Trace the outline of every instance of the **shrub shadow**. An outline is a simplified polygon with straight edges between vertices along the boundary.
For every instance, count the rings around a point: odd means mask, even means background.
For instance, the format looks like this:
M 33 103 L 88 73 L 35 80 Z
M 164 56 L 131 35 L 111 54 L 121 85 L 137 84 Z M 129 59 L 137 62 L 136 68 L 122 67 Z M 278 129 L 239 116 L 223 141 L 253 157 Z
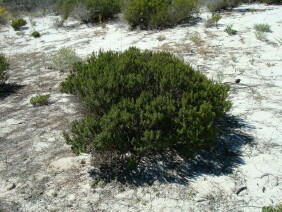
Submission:
M 20 85 L 15 83 L 11 83 L 9 84 L 0 84 L 0 100 L 4 100 L 7 97 L 11 95 L 26 86 L 24 85 Z
M 167 183 L 188 184 L 191 179 L 205 174 L 209 174 L 218 176 L 232 173 L 234 168 L 245 163 L 242 158 L 242 147 L 245 145 L 250 145 L 254 144 L 254 138 L 245 132 L 252 130 L 252 126 L 245 123 L 243 119 L 233 116 L 227 116 L 218 123 L 220 131 L 215 145 L 212 149 L 199 151 L 194 159 L 182 159 L 176 152 L 166 151 L 162 153 L 149 155 L 144 156 L 136 169 L 131 170 L 121 165 L 114 169 L 110 167 L 99 168 L 92 168 L 89 173 L 94 180 L 104 181 L 106 183 L 114 181 L 124 184 L 128 184 L 136 186 L 152 185 L 156 181 L 163 183 Z

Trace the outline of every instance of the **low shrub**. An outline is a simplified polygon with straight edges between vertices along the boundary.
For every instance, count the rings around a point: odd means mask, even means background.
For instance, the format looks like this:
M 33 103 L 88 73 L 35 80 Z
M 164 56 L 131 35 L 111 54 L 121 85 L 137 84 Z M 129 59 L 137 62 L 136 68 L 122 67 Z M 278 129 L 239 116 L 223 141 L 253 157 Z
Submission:
M 237 31 L 232 28 L 234 26 L 230 25 L 227 25 L 227 26 L 224 31 L 229 35 L 236 35 L 237 33 Z
M 237 6 L 241 3 L 241 0 L 211 0 L 207 5 L 208 9 L 212 12 L 220 12 L 222 10 L 226 10 L 228 8 L 233 8 Z
M 23 18 L 20 18 L 13 20 L 11 26 L 15 29 L 13 30 L 18 30 L 22 27 L 26 25 L 27 23 Z
M 50 94 L 45 94 L 47 95 L 38 95 L 34 97 L 33 96 L 30 100 L 30 103 L 34 106 L 39 106 L 48 105 L 49 103 Z
M 270 25 L 266 24 L 255 24 L 254 27 L 255 30 L 261 32 L 271 32 Z
M 182 21 L 188 17 L 194 12 L 198 11 L 198 5 L 197 0 L 173 0 L 169 1 L 151 0 L 134 0 L 125 2 L 124 16 L 131 26 L 134 28 L 138 26 L 142 29 L 148 29 L 161 28 L 173 26 Z
M 68 47 L 64 47 L 60 49 L 55 53 L 56 54 L 51 55 L 51 62 L 54 67 L 55 68 L 62 71 L 69 71 L 73 65 L 75 63 L 81 61 L 81 58 L 78 57 L 73 49 Z
M 81 21 L 88 23 L 89 22 L 98 22 L 102 20 L 103 21 L 112 18 L 118 13 L 121 11 L 121 0 L 68 0 L 66 1 L 61 1 L 59 5 L 59 9 L 64 19 L 66 19 L 70 16 L 72 16 L 80 20 Z
M 189 36 L 189 38 L 194 44 L 199 45 L 200 45 L 202 41 L 201 37 L 199 33 L 193 33 L 193 34 Z
M 282 1 L 280 0 L 262 0 L 263 3 L 270 4 L 275 4 L 282 3 Z
M 32 32 L 31 36 L 35 38 L 39 38 L 41 36 L 39 32 L 35 31 L 33 32 Z
M 218 13 L 212 13 L 212 17 L 208 19 L 205 25 L 206 27 L 210 27 L 214 25 L 217 27 L 218 27 L 218 24 L 219 20 L 223 17 Z
M 4 84 L 8 78 L 8 76 L 7 71 L 9 67 L 9 63 L 8 63 L 7 59 L 3 53 L 0 53 L 0 84 Z
M 266 206 L 262 208 L 262 212 L 281 212 L 282 210 L 282 204 L 277 205 L 276 207 L 272 206 Z
M 133 161 L 138 161 L 143 154 L 170 149 L 176 150 L 181 154 L 188 157 L 192 156 L 199 148 L 210 148 L 214 143 L 217 132 L 216 122 L 230 109 L 231 104 L 227 99 L 229 86 L 213 82 L 178 58 L 167 52 L 142 51 L 132 47 L 122 53 L 110 51 L 106 52 L 100 51 L 98 55 L 93 55 L 85 62 L 79 62 L 74 64 L 72 72 L 61 85 L 61 91 L 78 95 L 90 112 L 81 120 L 72 122 L 70 133 L 64 132 L 65 141 L 72 146 L 72 150 L 76 153 L 97 151 L 108 152 L 110 157 L 115 154 L 121 157 L 128 157 L 127 162 L 134 165 Z

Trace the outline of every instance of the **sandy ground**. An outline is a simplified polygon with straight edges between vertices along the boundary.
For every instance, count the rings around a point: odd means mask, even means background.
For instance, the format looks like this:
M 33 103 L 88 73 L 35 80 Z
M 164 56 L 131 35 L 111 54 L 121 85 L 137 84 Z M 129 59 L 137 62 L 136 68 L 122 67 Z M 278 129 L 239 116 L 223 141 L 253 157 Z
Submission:
M 9 84 L 0 92 L 0 211 L 260 211 L 263 206 L 282 203 L 282 117 L 282 47 L 277 40 L 282 39 L 282 6 L 244 5 L 231 12 L 223 13 L 218 27 L 206 28 L 204 23 L 211 14 L 203 12 L 194 24 L 186 24 L 161 31 L 131 31 L 126 23 L 120 19 L 108 23 L 104 26 L 96 25 L 81 25 L 74 21 L 67 21 L 63 28 L 54 28 L 54 21 L 59 17 L 47 16 L 41 18 L 27 17 L 28 24 L 20 33 L 7 26 L 0 28 L 0 51 L 8 55 L 11 65 Z M 122 51 L 131 46 L 145 49 L 170 51 L 212 79 L 231 85 L 230 98 L 234 105 L 229 114 L 228 123 L 223 129 L 217 146 L 209 153 L 201 153 L 193 160 L 187 162 L 180 160 L 172 164 L 169 160 L 162 158 L 156 161 L 143 162 L 152 166 L 140 166 L 135 183 L 122 183 L 117 180 L 107 184 L 94 179 L 89 154 L 75 156 L 64 142 L 62 131 L 68 129 L 70 122 L 82 116 L 83 111 L 79 110 L 78 100 L 73 96 L 60 93 L 58 87 L 67 74 L 51 67 L 49 55 L 62 47 L 72 47 L 83 60 L 90 54 L 101 49 Z M 33 95 L 51 93 L 51 105 L 35 108 L 28 102 Z M 256 39 L 254 24 L 266 23 L 271 26 L 272 33 L 266 33 L 267 39 L 263 41 Z M 230 24 L 238 31 L 238 35 L 230 36 L 224 32 L 225 27 Z M 201 41 L 197 46 L 188 38 L 196 32 L 200 33 Z M 33 29 L 38 31 L 43 35 L 37 39 L 30 36 Z M 239 84 L 234 83 L 236 79 L 242 79 Z

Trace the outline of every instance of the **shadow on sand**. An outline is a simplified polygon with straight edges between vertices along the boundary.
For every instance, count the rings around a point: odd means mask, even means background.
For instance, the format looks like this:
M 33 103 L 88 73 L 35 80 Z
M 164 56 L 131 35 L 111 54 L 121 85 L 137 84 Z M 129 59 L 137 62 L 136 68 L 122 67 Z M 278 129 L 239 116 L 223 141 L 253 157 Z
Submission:
M 2 100 L 11 95 L 15 93 L 19 90 L 23 88 L 24 87 L 26 86 L 22 85 L 19 85 L 15 83 L 11 83 L 9 84 L 0 84 L 0 100 Z
M 164 152 L 161 154 L 156 154 L 143 157 L 137 168 L 133 171 L 121 166 L 116 169 L 108 168 L 102 168 L 98 169 L 94 168 L 89 172 L 93 179 L 108 182 L 116 181 L 124 184 L 128 184 L 136 186 L 152 185 L 156 181 L 163 183 L 167 183 L 188 184 L 191 179 L 192 178 L 206 174 L 216 175 L 217 176 L 231 173 L 235 167 L 244 163 L 242 156 L 242 147 L 245 145 L 252 145 L 254 141 L 253 137 L 245 132 L 251 131 L 252 127 L 248 125 L 240 118 L 232 116 L 226 116 L 219 124 L 219 128 L 220 130 L 216 144 L 213 148 L 207 151 L 202 150 L 198 152 L 195 158 L 187 160 L 182 158 L 174 152 Z

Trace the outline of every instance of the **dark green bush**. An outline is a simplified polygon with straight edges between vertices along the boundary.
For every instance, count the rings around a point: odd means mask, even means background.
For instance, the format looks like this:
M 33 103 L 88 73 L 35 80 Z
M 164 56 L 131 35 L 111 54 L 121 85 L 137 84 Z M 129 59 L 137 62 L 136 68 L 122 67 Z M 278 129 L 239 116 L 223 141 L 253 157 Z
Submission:
M 138 26 L 144 29 L 151 28 L 149 29 L 157 28 L 161 28 L 173 26 L 178 23 L 190 16 L 194 12 L 198 11 L 198 5 L 197 0 L 168 0 L 164 1 L 160 0 L 132 0 L 125 3 L 125 7 L 124 16 L 131 26 L 134 28 Z
M 266 206 L 262 208 L 262 212 L 282 212 L 282 204 L 277 205 L 276 207 L 270 206 Z
M 31 36 L 35 38 L 39 38 L 41 36 L 39 32 L 35 31 L 33 32 L 32 32 Z
M 59 9 L 64 19 L 68 18 L 69 16 L 73 16 L 80 19 L 81 21 L 86 22 L 96 22 L 101 21 L 112 18 L 118 13 L 121 11 L 121 0 L 68 0 L 66 1 L 61 1 L 59 4 Z
M 282 3 L 282 1 L 280 0 L 262 0 L 263 3 L 270 4 Z
M 242 1 L 240 0 L 211 0 L 213 1 L 209 1 L 209 3 L 207 5 L 208 9 L 212 12 L 218 12 L 222 10 L 226 10 L 228 8 L 233 8 L 239 5 Z
M 22 27 L 26 25 L 27 23 L 23 18 L 20 18 L 13 20 L 11 26 L 15 29 L 13 30 L 18 30 Z
M 119 155 L 128 155 L 140 156 L 144 153 L 168 149 L 174 149 L 186 156 L 192 156 L 194 152 L 200 148 L 208 148 L 212 146 L 217 132 L 215 122 L 230 109 L 231 104 L 227 99 L 229 87 L 209 80 L 202 74 L 169 53 L 161 52 L 142 51 L 132 47 L 123 53 L 111 52 L 101 52 L 97 55 L 92 55 L 87 62 L 79 62 L 75 64 L 71 73 L 61 85 L 61 91 L 78 95 L 90 112 L 84 119 L 72 123 L 71 133 L 64 133 L 67 143 L 71 145 L 74 152 L 78 154 L 82 152 L 89 152 L 94 150 L 115 153 Z
M 4 54 L 0 53 L 0 84 L 4 84 L 5 82 L 8 78 L 7 69 L 9 68 L 9 64 Z

